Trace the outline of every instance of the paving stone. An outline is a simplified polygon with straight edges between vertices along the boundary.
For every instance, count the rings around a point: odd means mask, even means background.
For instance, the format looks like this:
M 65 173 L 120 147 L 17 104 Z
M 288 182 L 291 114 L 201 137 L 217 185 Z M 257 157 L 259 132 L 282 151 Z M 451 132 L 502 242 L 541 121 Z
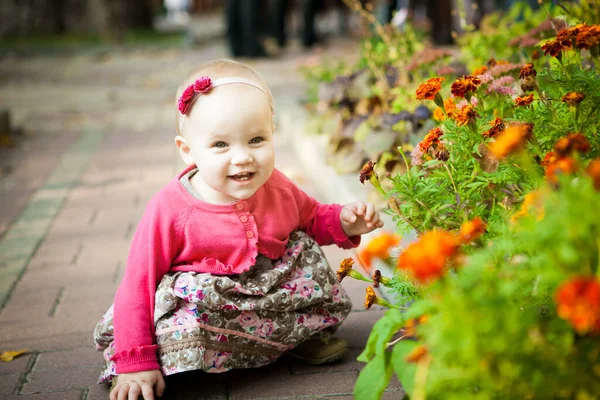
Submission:
M 16 393 L 21 377 L 21 374 L 13 373 L 14 374 L 0 375 L 0 398 L 6 398 Z
M 52 369 L 76 367 L 80 366 L 84 367 L 93 366 L 102 366 L 104 363 L 102 353 L 91 346 L 69 350 L 39 354 L 36 362 L 34 371 L 39 372 L 45 369 Z
M 101 384 L 94 383 L 90 385 L 86 400 L 107 400 L 109 397 L 109 385 L 105 383 Z
M 231 400 L 260 399 L 276 399 L 297 396 L 313 396 L 331 394 L 351 394 L 357 375 L 356 371 L 335 372 L 315 374 L 291 375 L 286 365 L 280 361 L 266 367 L 253 370 L 247 370 L 233 371 L 228 381 Z
M 299 360 L 290 357 L 288 362 L 290 370 L 292 374 L 317 374 L 333 372 L 355 371 L 359 371 L 367 364 L 357 361 L 356 359 L 363 349 L 354 348 L 350 348 L 341 360 L 328 364 L 315 366 L 306 364 Z
M 21 393 L 28 394 L 51 391 L 65 391 L 86 388 L 92 383 L 96 381 L 101 371 L 101 367 L 97 366 L 92 367 L 88 366 L 79 366 L 71 368 L 59 368 L 39 370 L 35 369 L 27 376 L 27 381 L 23 386 Z
M 26 400 L 30 399 L 49 400 L 80 400 L 85 397 L 83 395 L 84 390 L 71 390 L 69 391 L 65 391 L 47 392 L 31 394 L 23 394 L 9 397 L 5 400 Z
M 88 329 L 80 332 L 66 332 L 58 335 L 44 334 L 40 336 L 40 329 L 38 325 L 37 336 L 32 336 L 17 334 L 20 330 L 16 328 L 16 332 L 6 329 L 4 324 L 0 324 L 0 347 L 4 349 L 11 349 L 28 348 L 34 351 L 58 351 L 75 348 L 89 346 L 93 346 L 92 341 L 92 331 Z M 58 321 L 63 325 L 69 321 Z
M 32 356 L 31 354 L 25 354 L 16 358 L 9 362 L 0 362 L 0 375 L 4 375 L 17 373 L 21 373 L 26 371 Z M 7 348 L 3 346 L 0 346 L 0 352 L 7 351 L 11 351 L 20 350 L 24 348 Z

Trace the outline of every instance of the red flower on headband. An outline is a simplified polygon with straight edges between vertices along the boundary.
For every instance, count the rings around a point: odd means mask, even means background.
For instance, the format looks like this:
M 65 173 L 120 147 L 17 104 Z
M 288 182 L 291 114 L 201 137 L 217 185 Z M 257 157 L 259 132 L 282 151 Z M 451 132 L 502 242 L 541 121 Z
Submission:
M 205 93 L 209 91 L 212 87 L 212 81 L 208 76 L 203 76 L 187 87 L 183 92 L 178 101 L 178 109 L 181 113 L 185 115 L 188 111 L 194 98 L 197 93 Z
M 212 81 L 208 76 L 204 76 L 195 81 L 195 82 L 193 86 L 195 92 L 204 93 L 205 93 L 211 89 L 212 85 Z

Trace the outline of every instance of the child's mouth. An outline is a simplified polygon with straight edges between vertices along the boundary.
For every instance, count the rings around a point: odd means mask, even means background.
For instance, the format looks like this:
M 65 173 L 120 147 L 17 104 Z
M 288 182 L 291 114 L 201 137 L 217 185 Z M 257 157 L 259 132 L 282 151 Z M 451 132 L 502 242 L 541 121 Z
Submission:
M 254 175 L 254 173 L 248 172 L 244 172 L 246 173 L 242 173 L 234 175 L 229 176 L 230 179 L 241 182 L 250 180 Z

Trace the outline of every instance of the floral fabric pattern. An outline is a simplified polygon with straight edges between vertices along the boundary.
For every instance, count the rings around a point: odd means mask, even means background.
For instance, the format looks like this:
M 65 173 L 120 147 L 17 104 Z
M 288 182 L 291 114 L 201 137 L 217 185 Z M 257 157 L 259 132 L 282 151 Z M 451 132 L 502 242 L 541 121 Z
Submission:
M 237 368 L 253 368 L 267 365 L 315 334 L 328 335 L 334 332 L 347 316 L 352 306 L 349 298 L 335 277 L 319 245 L 303 232 L 293 232 L 284 257 L 274 261 L 260 255 L 251 269 L 243 274 L 221 276 L 204 273 L 186 272 L 169 273 L 163 277 L 156 291 L 154 315 L 159 364 L 164 375 L 194 370 L 217 373 Z M 94 344 L 98 350 L 103 351 L 106 364 L 98 382 L 111 381 L 116 372 L 114 362 L 110 360 L 115 351 L 113 329 L 113 307 L 111 306 L 98 323 L 94 332 Z

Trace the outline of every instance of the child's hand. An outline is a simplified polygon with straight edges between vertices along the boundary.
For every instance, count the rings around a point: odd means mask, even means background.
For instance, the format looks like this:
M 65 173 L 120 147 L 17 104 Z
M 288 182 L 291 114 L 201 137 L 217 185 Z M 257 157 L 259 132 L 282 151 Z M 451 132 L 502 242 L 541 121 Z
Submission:
M 110 400 L 117 400 L 138 399 L 138 396 L 142 395 L 144 400 L 155 400 L 154 389 L 156 385 L 156 396 L 161 397 L 166 387 L 162 374 L 159 370 L 151 370 L 132 373 L 126 373 L 118 375 L 117 383 L 110 393 Z
M 342 227 L 347 236 L 361 235 L 372 231 L 383 226 L 383 221 L 380 220 L 379 213 L 375 210 L 375 206 L 371 203 L 366 203 L 362 201 L 358 201 L 346 205 L 341 209 L 340 218 Z

